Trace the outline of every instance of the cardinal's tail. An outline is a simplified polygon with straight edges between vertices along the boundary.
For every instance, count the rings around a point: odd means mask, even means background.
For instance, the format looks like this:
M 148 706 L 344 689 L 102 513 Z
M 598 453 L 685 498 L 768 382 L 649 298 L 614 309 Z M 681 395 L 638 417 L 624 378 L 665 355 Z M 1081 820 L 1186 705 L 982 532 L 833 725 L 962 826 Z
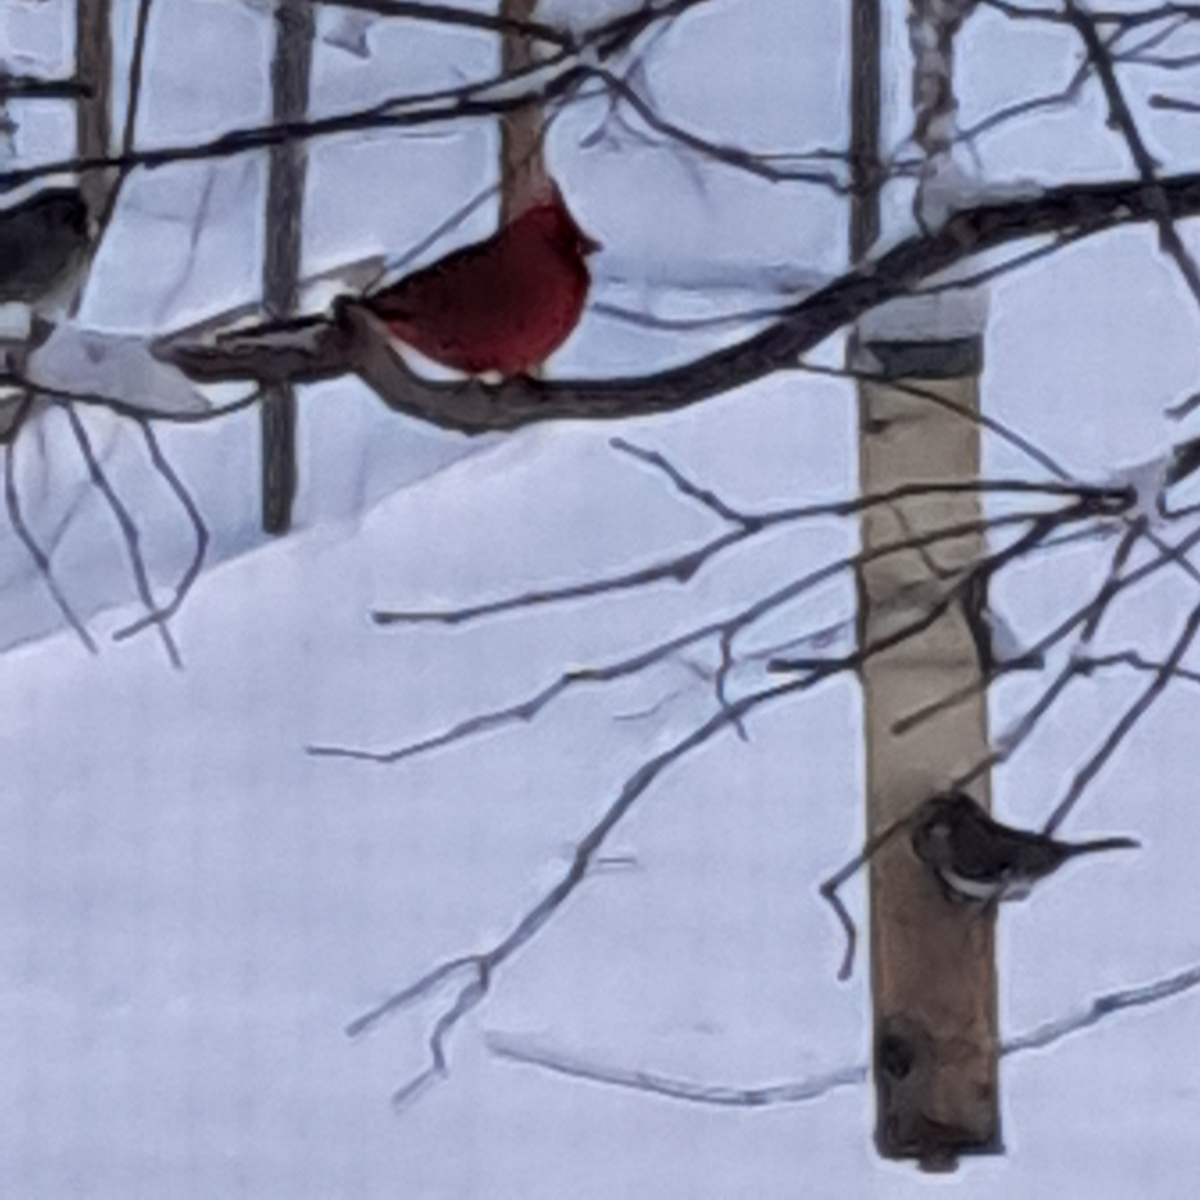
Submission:
M 1141 843 L 1134 838 L 1123 836 L 1114 836 L 1071 844 L 1069 848 L 1069 856 L 1120 849 L 1133 849 L 1140 848 Z
M 385 290 L 362 298 L 340 298 L 343 305 L 356 304 L 366 309 L 379 319 L 388 322 L 403 322 L 412 320 L 417 314 L 411 301 Z
M 329 317 L 321 315 L 306 315 L 294 317 L 262 321 L 257 323 L 238 326 L 219 331 L 216 335 L 216 342 L 221 343 L 243 339 L 250 335 L 263 341 L 279 337 L 285 340 L 292 336 L 310 330 L 327 326 L 331 323 Z

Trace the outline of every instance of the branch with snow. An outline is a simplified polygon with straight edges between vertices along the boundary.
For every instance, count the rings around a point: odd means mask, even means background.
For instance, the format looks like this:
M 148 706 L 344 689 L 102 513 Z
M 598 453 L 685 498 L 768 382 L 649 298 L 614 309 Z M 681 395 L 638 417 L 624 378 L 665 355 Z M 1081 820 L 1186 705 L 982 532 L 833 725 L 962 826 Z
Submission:
M 332 319 L 313 318 L 288 329 L 275 326 L 236 331 L 198 342 L 167 336 L 156 344 L 155 353 L 201 383 L 237 380 L 310 382 L 353 372 L 369 384 L 390 408 L 443 428 L 468 433 L 510 430 L 547 420 L 624 418 L 680 410 L 781 370 L 794 369 L 800 357 L 871 310 L 910 293 L 920 283 L 975 255 L 1034 237 L 1054 234 L 1061 246 L 1122 225 L 1154 221 L 1159 206 L 1138 180 L 1055 188 L 1037 196 L 980 205 L 956 213 L 935 232 L 913 236 L 796 303 L 766 329 L 731 346 L 653 375 L 591 380 L 510 380 L 496 386 L 474 379 L 452 383 L 433 382 L 416 374 L 393 348 L 385 328 L 370 313 L 348 301 L 336 307 Z M 1200 213 L 1200 174 L 1161 179 L 1160 187 L 1173 219 Z
M 1159 233 L 1160 246 L 1174 262 L 1196 301 L 1200 305 L 1200 269 L 1184 244 L 1174 224 L 1176 217 L 1160 184 L 1158 165 L 1148 149 L 1119 82 L 1110 52 L 1101 39 L 1093 15 L 1086 11 L 1074 0 L 1065 0 L 1064 12 L 1078 33 L 1104 90 L 1111 122 L 1121 133 L 1146 192 L 1146 200 Z

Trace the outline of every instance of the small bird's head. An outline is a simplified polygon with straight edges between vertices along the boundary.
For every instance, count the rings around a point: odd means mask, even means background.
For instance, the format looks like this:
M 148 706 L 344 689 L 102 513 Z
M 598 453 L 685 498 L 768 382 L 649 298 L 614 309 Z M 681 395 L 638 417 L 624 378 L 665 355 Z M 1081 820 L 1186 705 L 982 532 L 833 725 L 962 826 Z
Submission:
M 913 845 L 921 857 L 943 853 L 957 830 L 974 825 L 981 815 L 981 808 L 974 799 L 965 793 L 957 791 L 934 796 L 924 802 L 915 814 L 916 822 L 912 834 Z
M 981 811 L 980 804 L 969 795 L 960 791 L 954 791 L 932 797 L 926 802 L 927 820 L 932 824 L 956 825 L 965 819 L 974 819 Z
M 51 192 L 46 195 L 41 211 L 41 216 L 47 227 L 67 230 L 76 235 L 86 238 L 91 232 L 88 207 L 81 193 L 76 189 L 62 189 Z
M 542 231 L 555 245 L 575 256 L 583 258 L 601 249 L 602 245 L 584 232 L 577 223 L 556 183 L 549 180 L 520 219 L 529 221 Z

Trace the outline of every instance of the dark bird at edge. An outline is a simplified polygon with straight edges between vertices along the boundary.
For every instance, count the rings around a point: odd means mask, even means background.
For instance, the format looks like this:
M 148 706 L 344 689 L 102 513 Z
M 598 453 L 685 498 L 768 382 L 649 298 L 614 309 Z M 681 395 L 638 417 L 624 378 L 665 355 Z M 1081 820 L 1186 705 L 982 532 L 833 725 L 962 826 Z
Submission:
M 0 303 L 21 302 L 33 305 L 53 299 L 58 290 L 71 280 L 75 271 L 86 260 L 91 232 L 88 207 L 79 188 L 49 188 L 0 211 Z

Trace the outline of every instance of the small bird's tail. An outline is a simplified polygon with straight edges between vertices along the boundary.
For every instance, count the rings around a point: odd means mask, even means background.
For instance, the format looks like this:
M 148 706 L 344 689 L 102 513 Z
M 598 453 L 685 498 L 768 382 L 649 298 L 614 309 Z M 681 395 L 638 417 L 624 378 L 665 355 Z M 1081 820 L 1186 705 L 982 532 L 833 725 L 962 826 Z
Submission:
M 1069 856 L 1120 849 L 1133 849 L 1140 848 L 1141 843 L 1134 838 L 1123 836 L 1114 836 L 1069 844 Z

